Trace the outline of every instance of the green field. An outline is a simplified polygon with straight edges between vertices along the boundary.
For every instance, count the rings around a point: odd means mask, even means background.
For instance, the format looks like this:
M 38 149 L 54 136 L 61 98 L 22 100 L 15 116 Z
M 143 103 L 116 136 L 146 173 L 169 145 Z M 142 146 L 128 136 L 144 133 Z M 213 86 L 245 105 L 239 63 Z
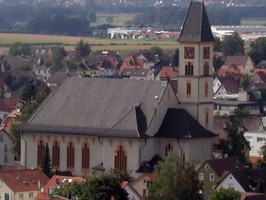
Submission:
M 128 40 L 130 39 L 124 40 L 104 39 L 88 37 L 78 37 L 68 36 L 46 35 L 22 34 L 0 33 L 0 53 L 2 54 L 7 52 L 9 45 L 16 42 L 27 43 L 38 46 L 52 46 L 60 44 L 60 45 L 64 46 L 66 50 L 74 50 L 75 44 L 81 40 L 81 39 L 86 42 L 90 44 L 93 51 L 100 50 L 105 50 L 105 49 L 117 51 L 126 51 L 126 52 L 143 49 L 148 49 L 153 46 L 157 46 L 161 47 L 165 51 L 172 51 L 176 49 L 178 44 L 175 40 Z
M 250 26 L 254 25 L 252 26 L 257 25 L 266 25 L 266 18 L 245 18 L 241 19 L 241 25 L 252 25 Z

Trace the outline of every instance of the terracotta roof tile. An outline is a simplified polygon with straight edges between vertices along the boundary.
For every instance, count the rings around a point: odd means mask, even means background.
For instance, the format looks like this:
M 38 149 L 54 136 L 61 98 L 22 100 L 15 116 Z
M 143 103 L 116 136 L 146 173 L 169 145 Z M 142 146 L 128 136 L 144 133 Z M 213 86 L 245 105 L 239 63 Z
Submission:
M 160 79 L 166 78 L 173 79 L 177 79 L 178 74 L 179 72 L 179 68 L 177 67 L 167 66 L 163 66 L 160 73 Z
M 18 170 L 6 171 L 0 172 L 0 179 L 14 192 L 32 191 L 36 191 L 41 188 L 48 182 L 49 178 L 39 169 L 20 169 L 22 170 Z

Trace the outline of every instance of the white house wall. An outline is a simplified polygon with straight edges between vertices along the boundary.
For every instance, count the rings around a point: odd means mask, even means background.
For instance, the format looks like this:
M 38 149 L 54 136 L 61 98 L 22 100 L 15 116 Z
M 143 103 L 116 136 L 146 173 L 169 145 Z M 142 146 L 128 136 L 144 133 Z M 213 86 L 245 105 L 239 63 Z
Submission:
M 241 192 L 245 192 L 245 191 L 235 178 L 233 175 L 229 174 L 230 175 L 227 175 L 225 179 L 218 185 L 217 189 L 223 188 L 222 187 L 226 189 L 230 188 L 234 188 L 237 191 Z

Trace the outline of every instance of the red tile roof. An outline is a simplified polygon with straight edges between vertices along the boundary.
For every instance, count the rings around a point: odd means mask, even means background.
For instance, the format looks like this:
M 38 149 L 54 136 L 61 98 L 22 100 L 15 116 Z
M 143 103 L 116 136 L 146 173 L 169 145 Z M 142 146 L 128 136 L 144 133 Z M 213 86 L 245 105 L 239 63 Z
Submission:
M 86 180 L 86 179 L 79 177 L 62 176 L 54 175 L 46 184 L 43 188 L 41 192 L 37 195 L 36 200 L 48 200 L 50 199 L 49 192 L 49 188 L 54 188 L 59 186 L 66 181 L 73 182 L 71 181 L 78 182 L 85 182 Z
M 218 76 L 223 76 L 227 74 L 227 73 L 238 74 L 243 74 L 244 72 L 244 67 L 239 65 L 235 66 L 227 65 L 222 65 L 219 71 L 218 72 Z
M 171 79 L 176 78 L 177 78 L 179 72 L 179 68 L 177 67 L 167 66 L 163 66 L 160 73 L 160 79 L 167 78 Z
M 235 65 L 233 66 L 238 65 L 245 67 L 245 66 L 247 63 L 249 56 L 227 56 L 225 60 L 225 65 L 232 65 L 230 66 Z
M 48 181 L 50 179 L 39 169 L 20 169 L 22 170 L 18 170 L 6 171 L 0 172 L 0 179 L 14 192 L 34 191 L 36 191 L 43 187 Z

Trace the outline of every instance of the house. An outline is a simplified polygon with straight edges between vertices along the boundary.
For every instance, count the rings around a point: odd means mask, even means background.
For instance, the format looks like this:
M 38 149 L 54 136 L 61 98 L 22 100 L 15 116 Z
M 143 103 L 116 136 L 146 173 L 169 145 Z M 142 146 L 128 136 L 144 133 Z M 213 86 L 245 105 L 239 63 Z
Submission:
M 199 180 L 203 183 L 203 191 L 204 195 L 208 196 L 210 191 L 215 188 L 217 184 L 220 180 L 225 172 L 233 170 L 240 170 L 245 169 L 245 166 L 240 161 L 237 157 L 226 157 L 228 158 L 224 158 L 207 160 L 202 164 L 198 170 L 198 176 Z
M 131 183 L 130 183 L 126 181 L 124 181 L 123 183 L 122 181 L 121 187 L 126 190 L 126 191 L 128 194 L 128 199 L 131 200 L 143 200 L 142 196 L 132 187 Z
M 78 76 L 78 72 L 76 71 L 68 70 L 64 70 L 66 71 L 57 71 L 52 74 L 51 75 L 51 76 L 47 82 L 47 86 L 53 90 L 59 86 L 67 77 L 72 76 Z
M 86 180 L 86 179 L 79 177 L 68 176 L 64 176 L 54 175 L 41 189 L 39 193 L 37 195 L 35 199 L 36 200 L 50 200 L 51 198 L 50 194 L 51 195 L 55 188 L 59 188 L 62 187 L 63 184 L 67 182 L 71 183 L 72 182 L 80 182 L 78 183 L 85 182 Z
M 214 97 L 215 99 L 219 98 L 223 98 L 224 96 L 234 94 L 238 94 L 240 89 L 240 85 L 239 81 L 235 80 L 233 77 L 227 76 L 223 76 L 225 77 L 216 77 L 213 82 Z
M 39 169 L 21 169 L 17 170 L 5 171 L 0 172 L 0 186 L 1 184 L 0 190 L 1 198 L 6 200 L 7 199 L 35 199 L 37 195 L 40 191 L 43 186 L 48 182 L 49 178 Z
M 46 83 L 49 79 L 51 75 L 50 67 L 45 64 L 43 64 L 41 65 L 36 67 L 36 71 L 35 69 L 34 72 L 36 76 L 37 80 L 42 81 Z
M 244 134 L 244 136 L 249 143 L 251 148 L 249 156 L 251 162 L 255 164 L 258 160 L 263 158 L 261 151 L 261 147 L 265 144 L 266 138 L 266 131 L 262 130 L 256 130 L 254 131 L 246 131 Z
M 254 70 L 254 66 L 249 56 L 245 55 L 243 56 L 228 56 L 225 58 L 225 62 L 221 67 L 218 72 L 218 76 L 224 76 L 229 73 L 232 74 L 239 74 L 239 73 L 243 75 L 246 74 L 252 75 L 252 74 Z
M 213 123 L 213 113 L 212 64 L 214 39 L 209 24 L 206 11 L 203 2 L 196 2 L 192 1 L 179 39 L 180 62 L 178 84 L 178 99 L 170 84 L 162 84 L 158 81 L 133 80 L 127 79 L 89 78 L 69 77 L 52 93 L 45 100 L 27 122 L 20 127 L 22 136 L 21 145 L 21 164 L 27 168 L 38 167 L 41 163 L 44 146 L 47 142 L 51 152 L 53 168 L 62 171 L 68 170 L 76 174 L 83 174 L 90 173 L 94 167 L 99 166 L 102 171 L 112 168 L 119 170 L 131 170 L 134 178 L 140 176 L 143 172 L 138 170 L 143 162 L 151 159 L 156 155 L 164 158 L 170 150 L 174 150 L 182 158 L 182 162 L 192 159 L 199 162 L 211 158 L 213 141 L 216 136 L 212 131 Z M 192 32 L 195 37 L 191 38 Z
M 155 174 L 151 172 L 147 172 L 149 173 L 144 173 L 140 176 L 131 182 L 130 183 L 131 186 L 136 190 L 138 194 L 140 194 L 142 198 L 144 198 L 148 196 L 148 186 L 149 182 L 155 180 Z
M 0 93 L 2 97 L 7 98 L 11 98 L 11 96 L 13 91 L 12 90 L 1 77 L 0 79 Z
M 266 178 L 264 174 L 260 170 L 256 169 L 241 169 L 243 170 L 229 171 L 219 182 L 216 188 L 218 189 L 222 187 L 227 189 L 228 187 L 233 188 L 237 191 L 242 192 L 249 192 L 254 193 L 256 192 L 261 193 L 265 193 L 265 188 Z
M 15 162 L 15 158 L 13 153 L 11 153 L 10 149 L 12 145 L 11 139 L 10 138 L 6 130 L 7 129 L 1 128 L 0 131 L 0 163 L 13 163 Z
M 132 80 L 154 80 L 154 75 L 151 69 L 134 69 L 126 68 L 128 69 L 124 69 L 124 72 L 123 70 L 121 76 L 124 78 L 128 78 Z

